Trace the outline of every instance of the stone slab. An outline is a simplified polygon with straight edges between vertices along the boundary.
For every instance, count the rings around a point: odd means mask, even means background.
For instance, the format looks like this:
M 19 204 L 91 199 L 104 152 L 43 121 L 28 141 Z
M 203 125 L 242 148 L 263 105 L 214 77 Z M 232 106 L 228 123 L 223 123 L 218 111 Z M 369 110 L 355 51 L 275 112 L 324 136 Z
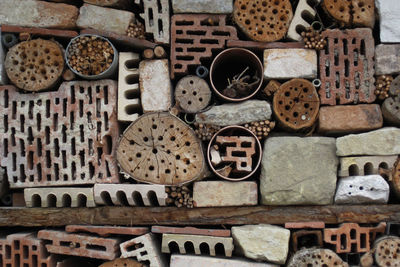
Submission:
M 380 44 L 375 47 L 375 71 L 376 75 L 399 74 L 400 72 L 400 64 L 398 63 L 400 60 L 400 44 Z
M 400 22 L 400 18 L 398 15 L 400 12 L 400 6 L 397 0 L 375 0 L 376 6 L 378 11 L 380 22 L 380 41 L 383 43 L 393 43 L 400 42 L 400 27 L 399 29 Z
M 230 0 L 221 0 L 217 1 L 211 0 L 173 0 L 172 3 L 173 13 L 202 13 L 225 14 L 229 14 L 233 12 L 233 2 Z
M 226 259 L 213 257 L 203 256 L 186 255 L 172 254 L 170 262 L 170 267 L 203 267 L 207 266 L 214 267 L 269 267 L 278 267 L 278 265 L 266 263 L 260 263 L 249 261 L 242 259 Z
M 231 232 L 230 230 L 218 229 L 204 229 L 193 227 L 179 227 L 157 226 L 152 226 L 151 231 L 153 233 L 158 233 L 165 234 L 163 233 L 176 234 L 188 234 L 199 235 L 210 236 L 225 237 L 229 237 L 231 236 Z

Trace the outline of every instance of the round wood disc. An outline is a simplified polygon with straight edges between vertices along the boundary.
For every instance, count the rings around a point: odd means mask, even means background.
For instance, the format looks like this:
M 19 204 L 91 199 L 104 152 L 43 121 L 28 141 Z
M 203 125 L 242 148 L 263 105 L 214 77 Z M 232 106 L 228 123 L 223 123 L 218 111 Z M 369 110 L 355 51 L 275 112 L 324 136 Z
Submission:
M 64 68 L 64 63 L 63 52 L 58 44 L 51 41 L 40 39 L 35 39 L 37 40 L 24 41 L 12 47 L 8 52 L 5 61 L 5 66 L 7 74 L 11 81 L 19 88 L 29 91 L 38 91 L 46 89 L 54 85 L 61 76 Z
M 205 162 L 201 142 L 190 127 L 182 121 L 169 113 L 147 113 L 141 116 L 126 129 L 120 140 L 117 150 L 117 159 L 123 171 L 131 176 L 138 181 L 155 184 L 172 185 L 180 185 L 191 181 L 197 178 L 202 174 L 205 167 Z
M 175 89 L 175 98 L 180 107 L 187 113 L 195 113 L 200 111 L 207 107 L 211 99 L 211 91 L 209 86 L 205 80 L 193 75 L 189 75 L 179 80 Z
M 375 5 L 374 0 L 323 0 L 323 6 L 330 16 L 331 16 L 336 20 L 346 25 L 352 25 L 372 27 L 374 26 L 375 18 Z
M 398 251 L 400 251 L 400 238 L 396 236 L 385 236 L 381 238 L 376 240 L 374 244 L 375 254 L 375 260 L 379 267 L 380 266 L 400 266 L 400 259 Z
M 308 248 L 302 249 L 296 252 L 289 261 L 287 267 L 306 267 L 311 266 L 315 267 L 320 266 L 331 266 L 344 267 L 348 267 L 348 264 L 341 259 L 336 253 L 329 249 Z
M 257 41 L 271 42 L 282 39 L 286 34 L 293 16 L 292 7 L 289 0 L 236 0 L 234 4 L 234 21 L 250 39 Z
M 312 126 L 316 121 L 319 110 L 320 101 L 316 90 L 310 81 L 303 79 L 293 79 L 283 84 L 282 84 L 274 96 L 273 102 L 273 106 L 276 117 L 283 126 L 294 130 L 298 130 Z

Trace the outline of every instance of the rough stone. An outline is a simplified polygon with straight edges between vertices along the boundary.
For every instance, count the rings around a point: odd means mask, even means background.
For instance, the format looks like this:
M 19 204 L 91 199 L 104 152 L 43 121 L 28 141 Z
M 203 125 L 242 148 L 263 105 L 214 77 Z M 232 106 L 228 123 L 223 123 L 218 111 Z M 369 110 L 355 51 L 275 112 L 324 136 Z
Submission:
M 312 204 L 321 205 L 332 204 L 336 185 L 336 177 L 338 161 L 336 155 L 335 139 L 327 137 L 272 137 L 267 139 L 264 145 L 260 179 L 261 203 L 265 205 L 308 205 Z
M 257 205 L 258 198 L 257 185 L 255 182 L 235 182 L 233 183 L 229 181 L 203 181 L 194 183 L 193 192 L 193 201 L 195 207 L 209 207 L 232 206 L 248 206 Z
M 393 155 L 400 154 L 400 129 L 393 127 L 387 127 L 370 132 L 359 134 L 355 134 L 347 135 L 336 139 L 337 153 L 338 156 L 365 155 Z
M 202 267 L 206 266 L 219 267 L 230 267 L 234 266 L 235 267 L 278 267 L 278 265 L 248 261 L 241 259 L 227 259 L 204 256 L 185 255 L 173 254 L 170 261 L 170 267 Z
M 258 225 L 246 225 L 231 228 L 235 246 L 237 246 L 238 251 L 246 257 L 256 260 L 267 261 L 279 264 L 284 264 L 288 255 L 289 245 L 290 231 L 282 227 L 271 225 L 262 224 Z
M 397 0 L 375 0 L 376 6 L 378 11 L 380 22 L 380 41 L 383 43 L 393 43 L 400 42 L 400 31 L 399 26 L 400 22 L 400 18 L 398 15 L 400 12 L 400 6 Z
M 367 131 L 377 129 L 382 127 L 383 123 L 382 113 L 379 104 L 361 104 L 359 105 L 348 105 L 326 106 L 320 108 L 318 120 L 319 132 L 326 134 L 346 134 Z
M 76 21 L 78 17 L 78 9 L 72 5 L 53 3 L 42 1 L 26 0 L 22 1 L 8 0 L 0 0 L 0 25 L 5 24 L 31 27 L 54 28 L 64 29 L 75 28 L 76 26 Z
M 125 36 L 130 23 L 136 19 L 133 13 L 126 11 L 109 8 L 101 7 L 93 5 L 88 4 L 84 4 L 80 9 L 79 16 L 77 22 L 77 26 L 80 28 L 92 28 L 97 30 L 117 33 Z
M 400 44 L 380 44 L 375 47 L 375 74 L 378 75 L 392 74 L 396 74 L 400 73 L 400 64 L 398 63 L 400 60 Z
M 172 0 L 173 13 L 202 13 L 225 14 L 229 14 L 233 12 L 233 2 L 230 0 L 222 0 L 218 1 L 208 0 Z
M 316 78 L 318 70 L 317 59 L 317 54 L 315 50 L 309 49 L 265 49 L 264 52 L 264 77 L 267 79 L 279 79 L 302 78 Z
M 368 175 L 366 176 L 351 176 L 339 179 L 335 196 L 335 204 L 384 204 L 388 202 L 389 194 L 390 191 L 388 183 L 379 175 Z
M 266 101 L 258 100 L 250 100 L 240 103 L 226 104 L 215 106 L 205 112 L 196 114 L 196 122 L 201 123 L 222 126 L 235 125 L 239 125 L 249 123 L 255 121 L 268 120 L 271 118 L 272 112 L 270 104 Z
M 167 111 L 171 107 L 172 99 L 172 87 L 169 75 L 168 59 L 160 59 L 158 60 L 145 60 L 140 62 L 139 67 L 139 79 L 141 96 L 141 100 L 143 112 L 162 111 Z

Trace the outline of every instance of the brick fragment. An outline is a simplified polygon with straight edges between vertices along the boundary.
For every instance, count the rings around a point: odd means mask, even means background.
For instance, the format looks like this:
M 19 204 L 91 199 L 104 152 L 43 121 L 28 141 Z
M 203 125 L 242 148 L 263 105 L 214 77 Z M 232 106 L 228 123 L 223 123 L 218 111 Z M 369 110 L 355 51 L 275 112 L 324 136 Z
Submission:
M 201 60 L 211 59 L 215 50 L 222 49 L 225 47 L 227 40 L 238 40 L 236 29 L 235 27 L 226 25 L 226 15 L 211 15 L 203 14 L 199 15 L 195 14 L 181 14 L 177 15 L 173 15 L 171 19 L 171 78 L 174 79 L 176 75 L 188 74 L 189 71 L 189 67 L 194 67 L 202 64 Z
M 376 174 L 380 174 L 379 168 L 383 168 L 386 169 L 391 170 L 397 158 L 397 154 L 392 156 L 370 156 L 348 157 L 340 157 L 340 161 L 338 175 L 339 177 L 356 176 L 360 176 Z
M 323 243 L 322 232 L 321 230 L 299 230 L 301 231 L 297 231 L 292 234 L 292 247 L 294 252 L 296 252 L 299 248 L 304 247 L 323 247 Z
M 96 204 L 103 205 L 112 205 L 135 206 L 166 206 L 166 199 L 168 198 L 168 194 L 165 191 L 165 186 L 163 185 L 132 184 L 95 184 L 94 189 L 94 196 Z
M 109 226 L 103 226 L 83 225 L 67 225 L 65 229 L 66 232 L 71 233 L 81 233 L 79 232 L 88 233 L 93 233 L 103 237 L 107 237 L 113 235 L 122 235 L 137 236 L 145 234 L 149 232 L 149 228 L 147 227 L 131 227 Z
M 1 25 L 1 32 L 8 33 L 28 33 L 35 36 L 51 37 L 66 38 L 72 38 L 78 36 L 78 32 L 69 30 L 48 29 L 35 27 L 25 27 L 10 25 L 3 25 L 5 24 Z
M 172 254 L 170 262 L 170 267 L 203 267 L 207 266 L 218 267 L 272 267 L 278 267 L 278 265 L 266 263 L 259 263 L 242 259 L 228 259 L 211 257 L 203 256 L 186 255 Z
M 400 66 L 398 63 L 400 60 L 400 55 L 398 52 L 400 49 L 400 44 L 380 44 L 375 47 L 375 69 L 376 75 L 399 74 L 400 72 Z
M 225 237 L 230 237 L 231 235 L 231 231 L 229 230 L 215 229 L 203 229 L 192 227 L 182 227 L 184 228 L 178 227 L 156 226 L 152 226 L 151 231 L 154 233 L 160 233 L 165 234 L 163 233 L 172 234 L 179 234 L 200 235 L 206 236 Z
M 372 34 L 372 30 L 368 28 L 357 28 L 359 29 L 346 30 L 342 31 L 337 29 L 331 30 L 325 30 L 320 35 L 328 41 L 325 49 L 319 52 L 319 71 L 322 84 L 319 90 L 321 104 L 330 105 L 356 103 L 370 103 L 376 100 L 376 96 L 374 93 L 375 88 L 374 81 L 374 40 Z
M 61 187 L 57 187 L 55 188 L 28 188 L 24 189 L 24 196 L 27 207 L 95 207 L 93 192 L 93 188 Z
M 115 155 L 115 149 L 119 133 L 116 115 L 116 82 L 109 80 L 101 80 L 92 82 L 80 81 L 66 82 L 62 83 L 58 91 L 32 94 L 20 94 L 14 86 L 0 86 L 0 105 L 2 112 L 2 117 L 0 121 L 0 150 L 4 152 L 0 154 L 0 165 L 5 167 L 11 188 L 72 185 L 86 184 L 118 182 L 118 170 Z
M 313 222 L 289 222 L 285 223 L 285 228 L 288 229 L 301 229 L 306 228 L 317 229 L 321 229 L 325 228 L 325 223 L 321 221 L 317 221 Z
M 62 231 L 48 230 L 42 230 L 38 232 L 38 238 L 46 240 L 46 248 L 50 253 L 85 257 L 108 260 L 112 260 L 119 256 L 119 245 L 121 240 L 117 238 L 104 238 L 96 237 L 80 234 L 70 234 Z
M 368 131 L 381 128 L 383 124 L 383 119 L 381 110 L 379 104 L 363 104 L 359 105 L 351 105 L 329 106 L 325 106 L 320 108 L 318 120 L 319 130 L 320 133 L 329 134 L 347 134 Z
M 216 246 L 222 246 L 224 250 L 225 257 L 231 257 L 233 249 L 234 249 L 233 240 L 231 237 L 218 237 L 195 235 L 171 234 L 163 234 L 162 239 L 162 247 L 161 249 L 163 253 L 172 253 L 171 248 L 174 244 L 179 248 L 179 253 L 183 254 L 192 253 L 199 255 L 205 252 L 200 249 L 200 245 L 203 243 L 207 244 L 209 249 L 208 252 L 210 256 L 216 256 Z M 194 251 L 187 251 L 187 243 L 191 243 L 193 245 Z

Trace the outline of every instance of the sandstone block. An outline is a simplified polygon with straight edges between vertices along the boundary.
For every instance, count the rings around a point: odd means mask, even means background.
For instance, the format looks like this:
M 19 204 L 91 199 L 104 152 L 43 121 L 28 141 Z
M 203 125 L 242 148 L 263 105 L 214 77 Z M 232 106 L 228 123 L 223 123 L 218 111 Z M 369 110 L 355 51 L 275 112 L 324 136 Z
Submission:
M 271 137 L 266 140 L 264 145 L 260 179 L 261 203 L 265 205 L 326 205 L 332 203 L 336 185 L 336 177 L 338 161 L 336 154 L 335 138 L 325 137 Z
M 241 259 L 227 259 L 211 257 L 203 256 L 186 255 L 172 254 L 170 262 L 170 267 L 202 267 L 206 266 L 219 267 L 272 267 L 278 267 L 278 265 L 271 264 L 265 263 L 260 263 L 248 261 Z
M 142 106 L 143 112 L 162 111 L 167 111 L 171 107 L 172 101 L 172 88 L 171 81 L 169 75 L 168 59 L 161 59 L 159 60 L 145 60 L 140 62 L 139 67 L 139 76 L 141 99 Z
M 388 202 L 390 189 L 388 183 L 379 175 L 369 175 L 365 176 L 351 176 L 339 179 L 335 196 L 335 204 L 384 204 Z
M 383 119 L 381 110 L 379 104 L 362 104 L 360 105 L 348 105 L 326 106 L 320 108 L 318 120 L 319 126 L 319 132 L 326 134 L 344 134 L 368 131 L 381 128 L 383 124 Z
M 104 226 L 82 225 L 68 225 L 65 227 L 65 231 L 71 233 L 76 233 L 83 232 L 97 234 L 97 235 L 106 237 L 112 235 L 121 235 L 136 236 L 143 235 L 149 232 L 149 228 L 147 227 L 132 227 L 110 226 Z
M 208 0 L 172 0 L 173 13 L 202 13 L 225 14 L 229 14 L 233 12 L 233 2 L 229 0 L 216 1 Z
M 397 159 L 397 154 L 392 156 L 373 156 L 351 157 L 340 157 L 340 162 L 339 166 L 338 176 L 341 177 L 364 175 L 379 174 L 379 168 L 382 168 L 390 170 L 392 169 Z
M 203 229 L 192 227 L 185 227 L 181 228 L 179 227 L 157 226 L 152 226 L 151 231 L 153 233 L 160 233 L 165 234 L 163 233 L 174 234 L 183 234 L 202 235 L 207 236 L 226 237 L 230 237 L 231 235 L 231 231 L 229 230 L 215 229 Z
M 77 26 L 80 28 L 92 28 L 97 30 L 117 33 L 125 36 L 130 23 L 136 19 L 133 13 L 126 11 L 108 8 L 88 4 L 84 4 L 80 9 L 79 16 L 77 22 Z
M 300 0 L 297 5 L 295 13 L 293 18 L 291 22 L 290 23 L 289 28 L 287 33 L 287 37 L 292 40 L 298 41 L 302 41 L 301 32 L 305 30 L 307 28 L 311 26 L 309 22 L 306 20 L 309 20 L 310 16 L 313 18 L 316 16 L 315 6 L 321 2 L 321 0 L 318 0 L 313 2 L 309 2 L 306 0 Z
M 214 106 L 208 110 L 204 112 L 196 114 L 196 122 L 206 124 L 210 124 L 219 126 L 238 125 L 249 123 L 255 121 L 268 120 L 271 118 L 272 112 L 270 104 L 266 101 L 260 100 L 249 100 L 239 103 L 226 104 Z
M 264 77 L 267 79 L 279 79 L 302 78 L 316 78 L 318 69 L 317 60 L 317 54 L 315 50 L 307 49 L 265 49 L 264 52 Z
M 393 155 L 400 154 L 400 129 L 392 127 L 386 127 L 381 129 L 365 133 L 359 134 L 353 134 L 341 137 L 336 139 L 337 153 L 338 156 L 365 155 Z
M 400 53 L 397 51 L 400 51 L 400 44 L 380 44 L 376 46 L 375 51 L 375 71 L 376 75 L 392 74 L 396 74 L 400 73 L 400 66 L 398 63 L 400 60 Z
M 400 19 L 398 15 L 400 12 L 400 7 L 396 0 L 377 0 L 375 1 L 379 16 L 380 22 L 380 39 L 382 43 L 393 43 L 400 42 L 400 31 L 399 27 L 400 23 Z
M 246 225 L 231 228 L 233 238 L 239 252 L 248 258 L 261 261 L 267 261 L 278 264 L 284 264 L 288 255 L 289 245 L 290 231 L 282 227 L 271 225 L 261 224 L 259 225 Z
M 258 198 L 258 194 L 257 185 L 255 182 L 240 182 L 218 181 L 201 181 L 195 183 L 193 189 L 193 199 L 195 207 L 209 207 L 232 206 L 248 206 L 257 205 Z

